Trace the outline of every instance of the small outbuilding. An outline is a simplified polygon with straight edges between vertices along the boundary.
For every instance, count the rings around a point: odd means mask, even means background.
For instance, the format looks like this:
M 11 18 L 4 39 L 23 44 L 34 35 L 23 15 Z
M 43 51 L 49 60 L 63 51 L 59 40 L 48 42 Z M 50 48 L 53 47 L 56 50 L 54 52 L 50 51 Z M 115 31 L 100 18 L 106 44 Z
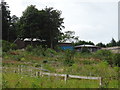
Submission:
M 13 42 L 17 45 L 17 49 L 22 49 L 28 46 L 29 45 L 31 45 L 31 39 L 29 38 L 22 39 L 18 38 Z M 34 38 L 32 41 L 32 45 L 34 46 L 41 45 L 45 45 L 45 40 L 42 40 Z
M 76 51 L 79 51 L 80 52 L 84 49 L 86 49 L 90 51 L 90 52 L 94 52 L 102 48 L 94 45 L 78 45 L 74 47 Z
M 25 42 L 19 38 L 18 38 L 13 42 L 17 45 L 17 49 L 21 49 L 25 47 Z
M 74 48 L 75 47 L 71 44 L 73 43 L 58 43 L 58 46 L 63 50 L 73 50 Z

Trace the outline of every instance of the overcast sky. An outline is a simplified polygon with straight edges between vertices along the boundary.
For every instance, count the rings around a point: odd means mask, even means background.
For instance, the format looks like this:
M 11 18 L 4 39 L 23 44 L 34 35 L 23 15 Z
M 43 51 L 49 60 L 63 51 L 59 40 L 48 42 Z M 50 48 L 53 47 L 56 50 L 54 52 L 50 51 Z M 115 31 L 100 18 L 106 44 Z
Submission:
M 110 42 L 113 37 L 116 40 L 118 40 L 118 0 L 5 0 L 8 4 L 10 7 L 11 15 L 15 15 L 19 17 L 23 14 L 22 13 L 26 8 L 28 6 L 32 4 L 32 5 L 36 5 L 36 8 L 40 9 L 39 10 L 43 9 L 47 6 L 48 7 L 54 7 L 54 9 L 57 9 L 62 11 L 62 16 L 60 16 L 64 18 L 64 23 L 65 29 L 62 30 L 65 31 L 69 31 L 67 30 L 74 31 L 75 31 L 75 34 L 77 37 L 78 35 L 80 40 L 91 41 L 95 43 L 97 43 L 101 42 L 106 43 Z

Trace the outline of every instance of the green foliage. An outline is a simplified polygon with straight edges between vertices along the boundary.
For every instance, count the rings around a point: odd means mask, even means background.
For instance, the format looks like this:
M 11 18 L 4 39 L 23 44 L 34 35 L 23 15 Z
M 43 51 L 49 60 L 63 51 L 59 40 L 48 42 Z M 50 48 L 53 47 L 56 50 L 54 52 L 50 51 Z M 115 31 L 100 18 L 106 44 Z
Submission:
M 55 44 L 56 45 L 60 35 L 61 31 L 61 29 L 65 26 L 61 25 L 63 24 L 63 18 L 60 17 L 61 13 L 61 11 L 57 10 L 55 10 L 52 8 L 51 7 L 49 8 L 46 7 L 45 9 L 39 10 L 33 5 L 29 5 L 31 6 L 28 6 L 21 17 L 19 22 L 18 23 L 18 29 L 20 33 L 19 36 L 23 38 L 27 38 L 25 37 L 31 38 L 31 46 L 32 44 L 32 39 L 37 37 L 38 39 L 42 40 L 46 40 L 45 44 L 50 48 L 54 48 Z
M 7 52 L 11 50 L 15 50 L 17 48 L 16 45 L 16 44 L 8 42 L 8 41 L 3 40 L 2 43 L 2 48 L 3 52 Z
M 41 45 L 36 47 L 33 49 L 33 51 L 34 55 L 41 56 L 45 56 L 46 52 L 45 54 L 45 47 L 44 49 Z
M 58 73 L 75 75 L 82 76 L 87 76 L 102 77 L 103 79 L 103 86 L 102 84 L 101 88 L 114 88 L 118 87 L 117 80 L 118 82 L 118 74 L 119 68 L 117 65 L 112 67 L 108 64 L 111 64 L 107 61 L 108 55 L 111 55 L 110 59 L 111 59 L 111 57 L 113 62 L 114 58 L 118 58 L 118 59 L 115 60 L 119 60 L 119 54 L 117 57 L 115 54 L 110 54 L 110 53 L 105 51 L 101 51 L 94 53 L 80 53 L 68 50 L 64 52 L 55 52 L 54 50 L 50 49 L 47 50 L 47 49 L 40 47 L 42 46 L 39 46 L 35 47 L 29 51 L 31 52 L 27 51 L 18 50 L 7 52 L 9 53 L 4 53 L 7 54 L 2 57 L 6 59 L 2 61 L 6 61 L 7 62 L 3 62 L 4 67 L 12 67 L 17 68 L 17 65 L 25 65 L 22 70 L 23 70 L 21 74 L 15 73 L 12 72 L 12 68 L 8 68 L 7 73 L 2 72 L 5 77 L 4 81 L 4 87 L 15 88 L 15 87 L 18 88 L 48 88 L 71 88 L 75 87 L 82 88 L 99 88 L 99 80 L 87 80 L 81 79 L 79 80 L 75 79 L 71 79 L 69 78 L 66 83 L 66 85 L 63 79 L 63 78 L 58 77 L 54 77 L 50 76 L 50 77 L 46 76 L 40 77 L 42 76 L 34 77 L 30 77 L 31 75 L 31 71 L 26 71 L 26 69 L 35 68 L 35 67 L 40 68 L 47 70 L 51 73 Z M 37 69 L 33 70 L 32 71 L 32 75 L 35 74 L 36 70 Z M 15 52 L 17 54 L 15 55 L 11 54 L 11 52 Z M 9 60 L 13 62 L 15 63 L 10 63 L 12 62 L 7 63 Z M 45 55 L 43 58 L 43 53 L 41 53 L 42 51 L 43 51 Z M 53 54 L 53 56 L 48 56 L 51 54 Z M 27 58 L 29 61 L 28 63 L 26 60 Z M 38 53 L 36 56 L 36 52 Z M 20 61 L 19 62 L 19 63 L 16 62 Z M 13 61 L 16 60 L 15 62 Z M 21 62 L 24 61 L 26 62 Z M 28 76 L 23 76 L 26 75 Z
M 120 39 L 117 43 L 117 46 L 120 46 Z
M 17 49 L 17 45 L 13 43 L 11 43 L 10 47 L 12 50 L 16 50 Z
M 32 82 L 32 88 L 40 88 L 40 86 L 35 84 L 36 83 Z
M 26 52 L 27 51 L 35 55 L 39 56 L 43 56 L 52 57 L 58 53 L 54 50 L 49 48 L 46 48 L 46 49 L 41 46 L 42 45 L 34 47 L 30 45 L 29 44 L 26 48 Z
M 83 60 L 82 63 L 86 65 L 88 64 L 89 65 L 98 63 L 96 62 L 98 61 L 89 60 Z
M 2 39 L 5 40 L 9 40 L 9 36 L 8 36 L 10 24 L 11 19 L 10 14 L 10 12 L 8 4 L 4 1 L 1 2 L 2 16 Z
M 95 53 L 95 57 L 99 58 L 104 61 L 107 61 L 111 66 L 113 63 L 112 59 L 113 55 L 112 52 L 108 50 L 99 50 Z
M 120 53 L 116 53 L 115 55 L 114 53 L 113 59 L 113 63 L 118 66 L 120 67 Z
M 0 47 L 0 58 L 2 55 L 2 47 Z
M 8 81 L 4 79 L 6 78 L 3 76 L 2 81 L 2 88 L 9 88 Z
M 114 39 L 113 37 L 111 41 L 111 42 L 106 45 L 108 47 L 112 47 L 117 45 L 117 43 Z
M 21 75 L 15 74 L 5 74 L 7 75 L 3 75 L 5 76 L 5 80 L 9 81 L 8 82 L 8 86 L 7 88 L 37 88 L 35 89 L 40 88 L 90 88 L 94 87 L 98 88 L 99 87 L 99 83 L 98 81 L 90 80 L 76 80 L 70 79 L 65 83 L 64 79 L 63 79 L 59 77 L 51 77 L 53 76 L 49 77 L 41 77 L 41 76 L 37 78 L 38 77 L 33 77 Z M 11 78 L 9 77 L 12 76 Z M 12 80 L 12 84 L 11 82 Z M 5 88 L 7 87 L 3 87 Z
M 65 53 L 65 57 L 64 64 L 69 65 L 67 66 L 72 66 L 74 63 L 74 59 L 73 61 L 74 57 L 75 51 L 71 50 L 66 50 Z
M 14 14 L 11 18 L 11 23 L 9 31 L 9 40 L 10 42 L 14 42 L 16 39 L 18 35 L 17 32 L 18 34 L 17 29 L 17 24 L 19 20 L 19 18 L 15 15 Z
M 23 55 L 15 55 L 11 57 L 14 58 L 12 59 L 19 61 L 25 61 L 25 59 Z
M 67 31 L 64 33 L 62 33 L 61 37 L 59 38 L 61 38 L 60 42 L 64 42 L 69 41 L 71 42 L 78 41 L 78 36 L 75 37 L 74 34 L 76 33 L 73 31 Z
M 3 52 L 6 52 L 10 50 L 10 43 L 6 41 L 2 41 L 2 48 Z
M 29 45 L 26 47 L 26 51 L 31 52 L 33 51 L 33 46 Z
M 95 53 L 95 57 L 96 57 L 104 61 L 107 61 L 111 66 L 116 65 L 116 66 L 120 66 L 120 61 L 119 63 L 120 58 L 120 54 L 118 53 L 114 53 L 114 55 L 111 51 L 107 50 L 100 50 Z
M 48 56 L 52 57 L 58 53 L 54 50 L 49 48 L 47 48 L 45 52 L 46 54 L 46 56 Z
M 101 47 L 106 47 L 106 45 L 101 42 L 95 45 Z
M 103 57 L 103 58 L 111 55 L 112 53 L 108 50 L 98 50 L 95 54 L 99 57 Z
M 80 79 L 82 80 L 72 79 L 68 79 L 66 83 L 65 82 L 63 79 L 63 78 L 58 77 L 54 77 L 50 76 L 52 77 L 45 76 L 41 77 L 42 76 L 38 77 L 33 77 L 21 75 L 15 74 L 11 73 L 13 74 L 11 74 L 7 75 L 9 74 L 4 75 L 5 78 L 3 82 L 6 80 L 7 81 L 6 85 L 4 82 L 4 86 L 5 85 L 8 87 L 3 87 L 3 89 L 6 88 L 37 88 L 35 89 L 40 88 L 99 88 L 99 81 L 97 80 L 88 80 Z M 105 79 L 103 80 L 106 80 L 103 88 L 116 88 L 118 87 L 117 82 L 118 81 L 109 81 L 109 84 L 107 81 L 109 80 Z M 20 77 L 21 79 L 21 80 L 19 79 Z M 12 84 L 11 82 L 12 80 Z M 11 76 L 13 77 L 10 77 Z
M 74 44 L 77 45 L 85 45 L 83 44 L 88 45 L 94 45 L 94 43 L 90 41 L 86 41 L 82 40 L 84 41 L 80 40 Z
M 101 88 L 108 88 L 108 87 L 110 80 L 108 78 L 104 78 L 102 81 L 102 86 L 99 87 Z

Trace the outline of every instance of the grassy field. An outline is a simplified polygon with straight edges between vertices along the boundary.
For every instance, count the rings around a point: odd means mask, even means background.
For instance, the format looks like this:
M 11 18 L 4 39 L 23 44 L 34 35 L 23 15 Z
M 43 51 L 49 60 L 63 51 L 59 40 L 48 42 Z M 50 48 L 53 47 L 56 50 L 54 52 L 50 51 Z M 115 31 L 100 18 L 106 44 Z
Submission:
M 46 77 L 48 76 L 40 77 L 31 77 L 18 74 L 8 73 L 10 74 L 3 74 L 3 88 L 99 88 L 99 81 L 95 80 L 86 80 L 82 79 L 80 80 L 74 79 L 70 79 L 65 83 L 64 79 L 63 79 L 56 77 Z M 108 88 L 117 88 L 118 86 L 117 87 L 118 81 L 116 80 L 110 80 L 109 83 Z
M 3 61 L 2 59 L 3 67 L 4 67 L 8 67 L 9 69 L 6 69 L 6 70 L 3 68 L 2 83 L 3 88 L 113 88 L 118 88 L 118 77 L 119 67 L 115 65 L 110 65 L 107 60 L 109 58 L 110 60 L 110 57 L 105 58 L 105 56 L 100 56 L 96 54 L 100 52 L 92 53 L 82 53 L 66 51 L 65 52 L 61 51 L 60 52 L 56 52 L 50 49 L 48 49 L 44 51 L 41 50 L 35 51 L 35 48 L 34 51 L 26 50 L 14 50 L 7 52 L 3 52 Z M 52 73 L 65 74 L 69 74 L 83 76 L 102 77 L 103 79 L 103 84 L 101 87 L 99 86 L 99 82 L 98 80 L 94 80 L 76 79 L 71 79 L 69 78 L 66 83 L 63 78 L 58 77 L 46 76 L 40 77 L 42 76 L 31 76 L 30 72 L 27 72 L 27 74 L 23 73 L 21 73 L 23 74 L 10 72 L 11 71 L 13 71 L 9 68 L 16 68 L 21 65 L 22 65 L 24 69 L 24 70 L 29 69 L 32 67 L 38 68 L 42 68 L 48 70 L 48 72 Z

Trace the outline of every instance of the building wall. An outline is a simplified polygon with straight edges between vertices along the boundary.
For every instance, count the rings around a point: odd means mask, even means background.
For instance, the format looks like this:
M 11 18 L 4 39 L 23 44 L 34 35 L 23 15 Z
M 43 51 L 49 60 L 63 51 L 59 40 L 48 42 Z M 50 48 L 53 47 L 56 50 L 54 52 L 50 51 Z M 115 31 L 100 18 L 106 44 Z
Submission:
M 72 50 L 75 48 L 72 46 L 61 46 L 59 47 L 63 50 L 69 50 L 67 49 Z
M 86 47 L 84 48 L 88 48 L 86 49 L 90 51 L 90 52 L 94 52 L 100 49 L 101 48 L 93 47 Z M 81 52 L 82 51 L 84 47 L 78 47 L 80 48 L 76 48 L 77 51 Z

